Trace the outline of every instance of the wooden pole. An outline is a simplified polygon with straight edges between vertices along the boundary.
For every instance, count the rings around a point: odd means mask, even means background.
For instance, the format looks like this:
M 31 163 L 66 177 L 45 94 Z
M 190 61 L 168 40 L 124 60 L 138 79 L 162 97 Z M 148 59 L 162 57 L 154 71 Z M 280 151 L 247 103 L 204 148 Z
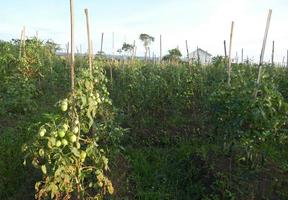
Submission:
M 189 52 L 188 41 L 186 39 L 185 44 L 186 42 L 186 46 L 187 56 L 188 62 L 190 65 L 190 57 Z
M 244 54 L 243 56 L 244 52 L 243 47 L 241 50 L 241 62 L 243 65 L 244 57 L 243 58 Z
M 19 60 L 21 58 L 22 54 L 22 50 L 23 36 L 23 28 L 21 31 L 21 35 L 19 43 Z
M 100 53 L 102 56 L 103 52 L 103 45 L 104 33 L 102 33 L 101 36 L 101 46 Z
M 200 60 L 199 49 L 197 45 L 197 63 L 199 67 L 200 65 Z
M 230 38 L 229 47 L 229 51 L 228 66 L 228 85 L 230 88 L 231 84 L 231 57 L 232 45 L 233 35 L 234 25 L 234 21 L 232 21 L 231 25 Z
M 224 52 L 225 60 L 227 58 L 227 54 L 226 45 L 226 40 L 224 40 Z
M 160 50 L 159 63 L 163 62 L 162 61 L 162 35 L 160 35 Z
M 86 7 L 84 11 L 85 12 L 86 18 L 87 35 L 88 43 L 88 50 L 89 66 L 90 74 L 92 77 L 92 57 L 91 44 L 90 31 L 89 16 L 88 10 Z
M 261 53 L 260 56 L 259 69 L 258 73 L 257 84 L 259 85 L 261 81 L 261 75 L 262 67 L 264 56 L 266 44 L 269 28 L 271 19 L 272 11 L 270 8 L 268 15 L 266 25 L 264 36 L 262 47 Z M 256 94 L 257 96 L 257 91 Z
M 25 55 L 25 50 L 26 36 L 26 28 L 24 25 L 23 30 L 23 55 Z
M 39 43 L 39 33 L 40 32 L 36 31 L 36 44 L 38 47 Z
M 149 62 L 151 59 L 151 54 L 150 47 L 148 47 L 148 49 L 149 55 L 148 53 L 149 57 Z
M 73 94 L 74 92 L 75 81 L 74 72 L 74 60 L 75 62 L 74 53 L 74 0 L 70 0 L 70 18 L 71 28 L 70 26 L 71 30 L 71 42 L 70 40 L 71 46 L 71 51 L 70 49 L 71 55 L 71 59 L 70 63 L 71 67 L 70 69 L 71 77 L 71 89 Z
M 91 45 L 90 43 L 91 49 L 91 56 L 93 62 L 94 57 L 93 44 L 93 40 L 91 40 Z
M 286 66 L 288 69 L 288 49 L 287 51 L 286 60 L 287 58 L 286 62 Z
M 115 38 L 114 32 L 112 32 L 112 61 L 114 61 L 115 53 L 115 40 L 114 42 Z
M 272 46 L 272 50 L 271 63 L 273 67 L 274 65 L 274 53 L 275 43 L 273 39 Z
M 69 41 L 66 45 L 66 55 L 67 57 L 66 56 L 67 62 L 68 64 L 69 62 Z
M 135 53 L 136 41 L 134 39 L 133 46 L 132 59 L 132 60 L 134 63 Z

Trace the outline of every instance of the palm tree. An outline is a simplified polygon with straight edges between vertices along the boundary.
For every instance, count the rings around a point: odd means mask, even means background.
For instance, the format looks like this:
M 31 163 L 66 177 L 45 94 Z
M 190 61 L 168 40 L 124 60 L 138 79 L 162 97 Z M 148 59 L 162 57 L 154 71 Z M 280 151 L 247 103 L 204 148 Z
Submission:
M 143 43 L 145 50 L 145 62 L 147 59 L 147 54 L 149 47 L 149 46 L 153 41 L 154 43 L 155 38 L 147 34 L 143 33 L 142 35 L 141 33 L 139 38 Z

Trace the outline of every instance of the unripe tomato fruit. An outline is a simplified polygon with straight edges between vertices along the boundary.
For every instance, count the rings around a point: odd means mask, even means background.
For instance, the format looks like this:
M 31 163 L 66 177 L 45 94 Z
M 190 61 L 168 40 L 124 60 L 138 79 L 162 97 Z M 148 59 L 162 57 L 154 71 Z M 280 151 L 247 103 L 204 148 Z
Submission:
M 62 144 L 60 140 L 57 140 L 56 143 L 56 147 L 60 147 Z
M 72 141 L 72 143 L 76 142 L 77 138 L 75 135 L 71 135 L 69 139 L 71 143 Z
M 41 128 L 39 132 L 40 137 L 44 137 L 46 132 L 46 129 L 45 128 Z
M 63 130 L 61 130 L 58 132 L 58 136 L 61 138 L 63 138 L 65 135 L 65 131 Z
M 64 146 L 68 145 L 68 141 L 66 139 L 62 139 L 61 142 L 62 145 Z

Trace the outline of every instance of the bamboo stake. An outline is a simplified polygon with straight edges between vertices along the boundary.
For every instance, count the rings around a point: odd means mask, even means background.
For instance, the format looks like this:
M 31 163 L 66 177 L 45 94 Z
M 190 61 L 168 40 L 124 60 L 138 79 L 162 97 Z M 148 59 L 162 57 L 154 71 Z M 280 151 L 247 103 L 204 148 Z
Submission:
M 21 31 L 21 35 L 19 45 L 19 60 L 21 58 L 22 54 L 22 50 L 23 36 L 23 28 Z
M 136 43 L 134 39 L 133 46 L 132 58 L 132 62 L 134 62 L 135 54 L 135 49 Z
M 148 47 L 148 49 L 149 55 L 148 53 L 149 57 L 149 62 L 151 59 L 151 54 L 150 47 Z
M 190 65 L 190 57 L 189 52 L 188 41 L 186 39 L 185 44 L 186 42 L 186 46 L 187 56 L 188 62 Z
M 288 69 L 288 51 L 287 49 L 287 53 L 286 60 L 287 58 L 286 62 L 286 66 Z
M 224 40 L 224 50 L 225 60 L 227 57 L 226 44 L 226 40 Z
M 87 35 L 88 43 L 88 50 L 89 66 L 90 74 L 92 77 L 92 57 L 91 44 L 90 31 L 89 16 L 88 10 L 86 7 L 84 11 L 85 12 L 86 18 Z
M 71 60 L 70 62 L 71 66 L 70 70 L 71 76 L 71 89 L 73 94 L 74 92 L 75 81 L 74 72 L 74 60 L 75 62 L 74 53 L 74 0 L 70 0 L 70 18 L 71 28 L 70 26 L 71 30 Z
M 36 31 L 36 44 L 38 47 L 39 43 L 39 33 L 40 32 Z
M 159 63 L 163 62 L 162 61 L 162 35 L 160 35 L 160 52 Z
M 69 41 L 66 45 L 66 55 L 67 63 L 69 63 Z
M 113 31 L 112 34 L 112 60 L 114 60 L 115 54 L 115 44 L 114 41 L 115 43 L 114 38 L 115 36 Z
M 23 56 L 25 56 L 25 49 L 26 43 L 25 45 L 26 41 L 26 29 L 24 25 L 23 30 Z
M 197 45 L 197 63 L 199 67 L 200 65 L 200 60 L 199 49 Z
M 263 42 L 262 47 L 260 58 L 259 68 L 257 81 L 257 85 L 259 85 L 261 81 L 261 75 L 262 67 L 264 56 L 266 44 L 269 28 L 271 19 L 272 11 L 270 8 L 268 15 L 266 24 L 266 28 L 265 30 Z M 256 94 L 257 96 L 257 91 Z
M 274 65 L 274 53 L 275 43 L 273 39 L 272 46 L 272 50 L 271 63 L 273 67 Z
M 229 47 L 229 51 L 228 66 L 228 85 L 230 88 L 231 84 L 231 59 L 232 43 L 233 35 L 234 25 L 234 21 L 232 21 L 231 25 L 230 38 Z
M 242 47 L 241 52 L 241 63 L 243 64 L 244 59 L 243 61 L 244 58 L 243 57 L 244 51 Z
M 91 44 L 90 43 L 91 49 L 91 56 L 93 62 L 94 57 L 93 44 L 93 40 L 90 40 Z
M 102 33 L 101 38 L 101 46 L 100 53 L 102 56 L 103 52 L 103 43 L 104 33 Z

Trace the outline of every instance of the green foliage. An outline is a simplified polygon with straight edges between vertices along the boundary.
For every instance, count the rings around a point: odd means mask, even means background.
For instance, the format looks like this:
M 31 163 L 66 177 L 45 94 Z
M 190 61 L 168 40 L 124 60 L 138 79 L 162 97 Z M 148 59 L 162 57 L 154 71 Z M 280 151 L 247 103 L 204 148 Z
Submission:
M 168 51 L 169 53 L 169 54 L 164 56 L 163 59 L 163 60 L 168 61 L 175 61 L 173 62 L 178 61 L 182 60 L 181 59 L 182 54 L 181 53 L 179 49 L 177 48 L 173 49 L 172 49 Z
M 35 186 L 37 199 L 45 199 L 48 195 L 52 199 L 74 198 L 79 197 L 82 199 L 101 199 L 106 193 L 113 194 L 114 190 L 111 182 L 106 174 L 109 169 L 108 164 L 107 151 L 104 146 L 109 144 L 110 138 L 118 138 L 121 134 L 121 129 L 115 130 L 110 126 L 105 124 L 111 120 L 111 102 L 108 98 L 109 94 L 105 86 L 105 78 L 99 68 L 95 67 L 94 78 L 90 77 L 87 70 L 83 70 L 77 80 L 77 85 L 75 93 L 70 94 L 67 98 L 59 102 L 62 113 L 53 117 L 49 123 L 46 123 L 41 126 L 31 145 L 25 146 L 23 150 L 28 151 L 27 156 L 31 157 L 33 166 L 41 170 L 43 175 L 42 181 L 37 182 Z

